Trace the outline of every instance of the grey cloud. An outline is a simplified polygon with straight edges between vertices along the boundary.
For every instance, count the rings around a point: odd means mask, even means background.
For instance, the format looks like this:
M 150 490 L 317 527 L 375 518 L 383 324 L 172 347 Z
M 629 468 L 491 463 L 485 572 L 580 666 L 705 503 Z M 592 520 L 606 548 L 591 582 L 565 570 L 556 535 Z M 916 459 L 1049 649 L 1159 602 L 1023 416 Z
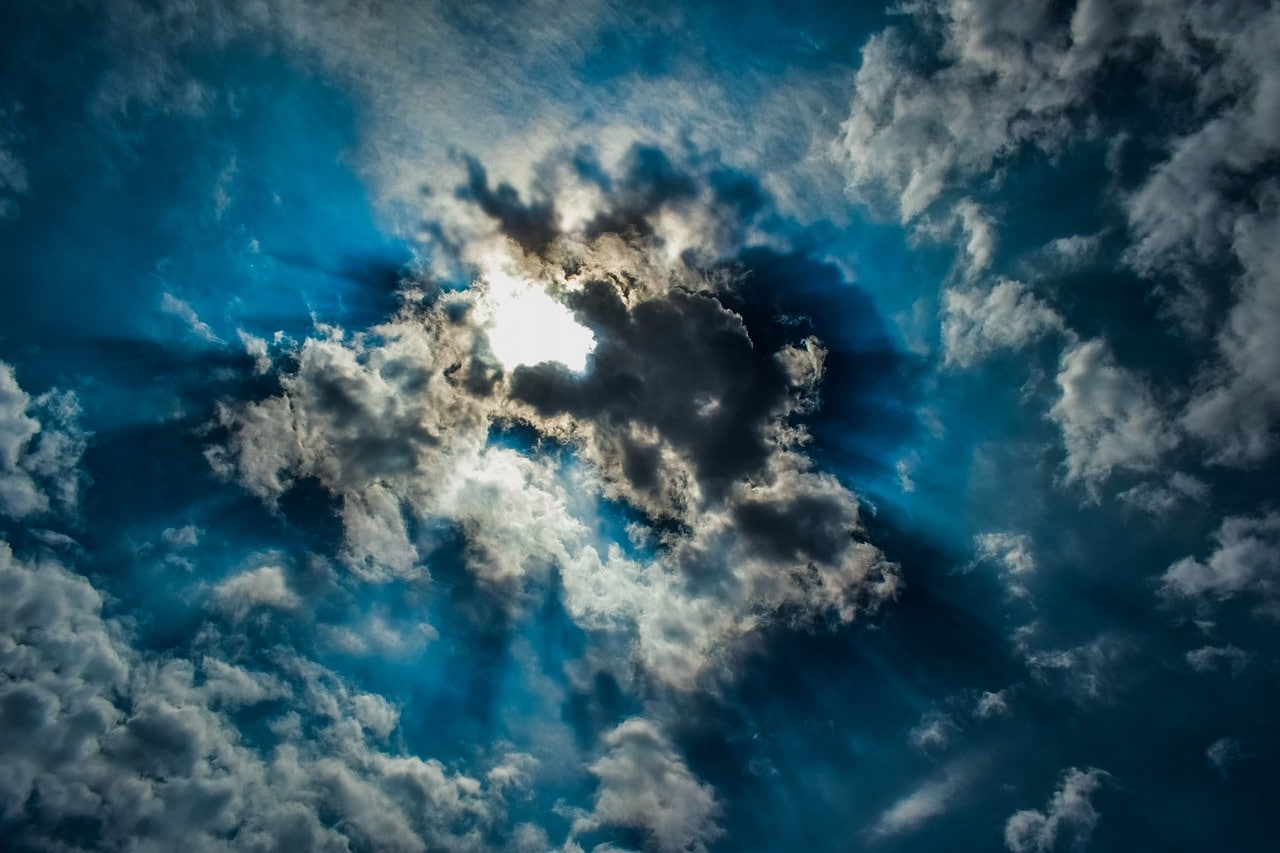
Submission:
M 988 356 L 1003 349 L 1016 349 L 1033 342 L 1051 332 L 1065 332 L 1065 321 L 1054 309 L 1033 294 L 1025 284 L 1011 280 L 1001 280 L 987 292 L 976 289 L 950 289 L 944 293 L 942 329 L 945 365 L 964 368 L 972 366 Z
M 74 393 L 51 391 L 34 399 L 21 388 L 11 365 L 0 362 L 0 513 L 13 518 L 28 518 L 54 509 L 75 510 L 82 478 L 77 465 L 86 445 L 87 435 L 76 425 L 80 412 Z
M 947 767 L 938 777 L 925 782 L 910 793 L 893 804 L 880 815 L 868 832 L 873 839 L 893 837 L 914 831 L 930 821 L 944 814 L 952 807 L 964 788 L 974 782 L 975 768 L 969 762 L 958 762 Z
M 1014 853 L 1040 853 L 1054 849 L 1060 838 L 1072 838 L 1076 843 L 1084 844 L 1088 839 L 1101 816 L 1092 803 L 1092 798 L 1110 774 L 1095 768 L 1071 768 L 1065 772 L 1061 783 L 1043 810 L 1021 810 L 1012 815 L 1006 823 L 1004 836 L 1006 847 Z
M 1182 472 L 1174 472 L 1165 483 L 1155 482 L 1140 483 L 1118 494 L 1117 498 L 1127 504 L 1157 517 L 1165 516 L 1180 505 L 1189 501 L 1204 503 L 1209 495 L 1209 486 L 1204 481 Z
M 1238 675 L 1251 661 L 1252 655 L 1236 646 L 1228 644 L 1223 646 L 1204 646 L 1187 652 L 1185 657 L 1189 666 L 1195 671 L 1201 673 L 1212 672 L 1225 667 L 1234 675 Z
M 236 621 L 243 620 L 254 608 L 267 607 L 288 610 L 297 609 L 302 601 L 289 587 L 282 568 L 277 565 L 264 565 L 226 578 L 212 589 L 215 605 Z
M 606 826 L 634 828 L 644 831 L 656 850 L 705 853 L 707 845 L 723 836 L 724 832 L 718 824 L 720 809 L 713 790 L 694 776 L 658 728 L 651 721 L 632 717 L 604 736 L 605 754 L 588 768 L 600 782 L 592 811 L 576 818 L 572 827 L 575 836 Z
M 1260 599 L 1264 612 L 1280 617 L 1280 594 L 1277 590 L 1277 581 L 1280 577 L 1280 512 L 1271 512 L 1260 516 L 1232 516 L 1225 519 L 1212 537 L 1217 544 L 1215 550 L 1205 559 L 1186 557 L 1173 564 L 1161 577 L 1161 590 L 1166 596 L 1178 598 L 1224 600 L 1243 594 Z
M 1194 384 L 1180 422 L 1202 444 L 1213 463 L 1251 466 L 1274 452 L 1280 405 L 1276 340 L 1280 332 L 1280 303 L 1277 299 L 1277 188 L 1268 171 L 1279 150 L 1280 63 L 1273 48 L 1280 33 L 1280 15 L 1272 4 L 1205 1 L 1176 6 L 1142 0 L 1115 3 L 1080 1 L 1067 15 L 1039 0 L 1009 5 L 978 0 L 939 0 L 911 6 L 912 25 L 937 41 L 936 53 L 923 57 L 911 50 L 901 30 L 889 28 L 865 46 L 850 113 L 835 148 L 845 160 L 850 192 L 859 201 L 876 207 L 883 192 L 905 222 L 922 220 L 934 206 L 950 205 L 951 215 L 975 219 L 967 195 L 976 181 L 1000 180 L 1002 163 L 1032 146 L 1051 152 L 1094 136 L 1107 123 L 1096 91 L 1101 73 L 1116 62 L 1140 61 L 1144 78 L 1154 86 L 1190 87 L 1189 118 L 1161 141 L 1169 152 L 1135 191 L 1120 196 L 1132 242 L 1124 254 L 1125 264 L 1151 279 L 1174 317 L 1191 329 L 1216 336 L 1217 351 Z M 947 317 L 948 359 L 962 365 L 984 350 L 973 315 L 981 304 L 976 295 L 950 292 Z M 1213 295 L 1201 281 L 1221 277 L 1225 262 L 1240 267 L 1223 325 L 1211 327 Z M 1010 344 L 1021 343 L 1057 325 L 1043 312 L 1030 326 L 1009 326 Z M 988 255 L 983 226 L 969 222 L 967 251 L 976 269 Z M 1097 482 L 1112 466 L 1099 459 L 1100 467 L 1072 467 L 1069 476 Z M 1149 466 L 1152 452 L 1124 456 Z
M 1062 395 L 1050 409 L 1050 417 L 1060 425 L 1066 447 L 1067 482 L 1083 482 L 1095 498 L 1101 484 L 1117 469 L 1143 472 L 1152 470 L 1166 453 L 1178 445 L 1181 436 L 1162 410 L 1148 384 L 1138 375 L 1117 364 L 1107 344 L 1100 340 L 1090 340 L 1071 346 L 1063 353 L 1057 378 Z
M 506 820 L 502 791 L 530 782 L 534 766 L 527 757 L 495 755 L 493 768 L 523 767 L 525 776 L 502 770 L 499 786 L 452 771 L 433 759 L 385 751 L 373 743 L 386 740 L 398 723 L 398 710 L 381 697 L 354 690 L 336 675 L 289 652 L 276 652 L 273 671 L 259 671 L 207 654 L 197 661 L 150 655 L 134 648 L 122 628 L 102 616 L 102 597 L 89 582 L 53 562 L 29 563 L 16 558 L 7 544 L 0 542 L 0 734 L 6 757 L 6 773 L 0 775 L 0 814 L 15 822 L 10 842 L 31 847 L 58 847 L 60 827 L 78 818 L 95 828 L 95 844 L 111 849 L 282 850 L 303 849 L 343 851 L 359 845 L 402 850 L 488 850 L 485 834 Z M 267 753 L 250 748 L 230 713 L 267 700 L 284 702 L 289 710 L 270 724 L 277 741 Z
M 932 710 L 925 713 L 917 724 L 908 733 L 908 741 L 918 751 L 927 755 L 936 754 L 946 750 L 960 729 L 948 713 L 936 710 Z

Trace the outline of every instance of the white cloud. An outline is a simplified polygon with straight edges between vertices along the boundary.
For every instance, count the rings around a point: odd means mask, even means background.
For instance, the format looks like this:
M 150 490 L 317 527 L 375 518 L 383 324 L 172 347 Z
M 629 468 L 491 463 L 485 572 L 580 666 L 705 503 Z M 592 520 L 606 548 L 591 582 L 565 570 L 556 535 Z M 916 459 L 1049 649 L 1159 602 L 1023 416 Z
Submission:
M 707 845 L 725 834 L 717 823 L 721 811 L 712 788 L 696 779 L 653 722 L 640 718 L 630 718 L 605 735 L 606 754 L 588 767 L 599 782 L 593 809 L 574 820 L 572 835 L 576 836 L 603 826 L 629 827 L 643 831 L 655 849 L 664 853 L 705 853 Z
M 1140 483 L 1118 494 L 1117 498 L 1128 505 L 1157 517 L 1164 516 L 1188 500 L 1204 503 L 1209 496 L 1210 488 L 1207 483 L 1193 476 L 1177 471 L 1172 474 L 1165 483 L 1151 481 Z
M 73 511 L 78 501 L 81 477 L 77 466 L 86 446 L 86 434 L 76 425 L 80 412 L 76 397 L 69 392 L 50 391 L 33 400 L 19 385 L 12 366 L 0 361 L 0 513 L 15 518 L 26 518 L 44 513 L 55 507 Z
M 970 367 L 999 350 L 1021 348 L 1052 332 L 1062 332 L 1066 329 L 1063 319 L 1054 309 L 1034 295 L 1024 283 L 1011 280 L 1002 280 L 986 293 L 976 288 L 950 289 L 944 293 L 942 329 L 945 365 L 963 368 Z
M 213 332 L 211 327 L 200 319 L 197 313 L 191 305 L 167 292 L 162 295 L 160 308 L 164 312 L 180 319 L 189 329 L 192 333 L 206 342 L 220 344 L 224 342 Z
M 1071 768 L 1064 775 L 1062 782 L 1043 810 L 1021 810 L 1012 815 L 1006 823 L 1004 836 L 1006 847 L 1014 853 L 1042 853 L 1054 849 L 1060 838 L 1073 838 L 1077 844 L 1084 844 L 1088 839 L 1101 816 L 1090 800 L 1108 776 L 1107 772 L 1092 768 L 1085 770 Z
M 1241 594 L 1249 594 L 1260 598 L 1268 612 L 1280 613 L 1280 591 L 1276 588 L 1280 577 L 1280 512 L 1275 511 L 1259 516 L 1232 516 L 1225 519 L 1213 536 L 1217 548 L 1204 560 L 1186 557 L 1173 564 L 1161 577 L 1161 589 L 1164 595 L 1183 598 L 1225 600 Z
M 339 853 L 357 847 L 478 852 L 490 849 L 487 834 L 505 820 L 504 794 L 531 783 L 534 764 L 515 755 L 480 761 L 481 778 L 473 778 L 445 767 L 437 760 L 379 749 L 370 740 L 386 741 L 398 725 L 398 711 L 389 701 L 354 689 L 334 673 L 281 648 L 272 653 L 272 668 L 266 671 L 214 655 L 154 656 L 133 647 L 125 629 L 102 615 L 102 596 L 88 580 L 51 561 L 24 562 L 0 541 L 0 743 L 7 772 L 0 774 L 0 816 L 9 821 L 9 842 L 34 849 L 52 847 L 60 829 L 74 819 L 94 820 L 105 848 L 225 850 L 225 839 L 234 836 L 238 850 L 321 850 Z M 284 702 L 287 710 L 272 723 L 276 744 L 266 753 L 247 746 L 248 737 L 236 727 L 236 710 L 264 701 Z M 483 778 L 486 762 L 497 772 L 495 783 Z
M 925 755 L 933 755 L 946 750 L 955 736 L 960 730 L 954 720 L 943 711 L 931 710 L 923 714 L 919 722 L 908 733 L 908 740 L 914 749 Z
M 1067 452 L 1067 482 L 1082 482 L 1096 498 L 1101 484 L 1117 469 L 1143 472 L 1153 470 L 1164 455 L 1179 443 L 1178 431 L 1167 420 L 1151 389 L 1141 377 L 1117 364 L 1106 342 L 1091 340 L 1070 347 L 1063 353 L 1057 380 L 1062 395 L 1050 410 L 1050 417 L 1060 425 Z
M 975 536 L 974 542 L 979 558 L 994 561 L 1002 565 L 1009 574 L 1018 575 L 1030 574 L 1036 570 L 1036 561 L 1032 551 L 1032 541 L 1028 535 L 1005 532 L 993 532 Z
M 269 607 L 287 610 L 297 609 L 301 604 L 301 599 L 289 588 L 282 567 L 275 565 L 266 565 L 231 576 L 213 587 L 213 597 L 217 607 L 237 621 L 244 619 L 256 607 Z
M 952 807 L 959 794 L 973 781 L 974 773 L 971 765 L 960 763 L 951 766 L 938 778 L 926 782 L 906 796 L 896 802 L 881 814 L 869 831 L 871 838 L 885 838 L 912 832 L 931 820 L 944 814 Z

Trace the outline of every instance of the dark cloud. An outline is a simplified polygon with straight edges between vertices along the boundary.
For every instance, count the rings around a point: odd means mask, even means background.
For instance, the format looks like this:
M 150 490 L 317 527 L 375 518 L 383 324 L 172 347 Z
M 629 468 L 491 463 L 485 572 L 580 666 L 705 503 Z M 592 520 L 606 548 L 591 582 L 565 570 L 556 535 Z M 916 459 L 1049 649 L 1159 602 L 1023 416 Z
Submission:
M 627 308 L 612 284 L 595 281 L 570 300 L 580 317 L 597 334 L 597 346 L 585 375 L 576 376 L 553 364 L 519 368 L 512 375 L 511 397 L 529 404 L 542 416 L 569 415 L 595 424 L 602 434 L 601 442 L 613 443 L 622 454 L 622 467 L 638 493 L 651 493 L 657 485 L 659 442 L 671 445 L 690 461 L 709 498 L 717 498 L 733 481 L 759 472 L 770 453 L 764 429 L 782 408 L 790 392 L 787 374 L 773 354 L 754 347 L 739 317 L 723 307 L 712 295 L 677 291 Z M 635 426 L 654 430 L 651 443 L 633 436 Z

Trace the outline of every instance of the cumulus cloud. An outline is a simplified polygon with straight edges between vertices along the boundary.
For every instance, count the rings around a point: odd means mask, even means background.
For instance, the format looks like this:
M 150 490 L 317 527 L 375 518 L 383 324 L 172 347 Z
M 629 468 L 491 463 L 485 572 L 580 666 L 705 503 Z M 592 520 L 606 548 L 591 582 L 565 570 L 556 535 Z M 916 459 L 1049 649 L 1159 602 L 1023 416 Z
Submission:
M 1017 9 L 981 0 L 938 0 L 909 6 L 910 25 L 889 27 L 865 46 L 849 112 L 835 149 L 845 161 L 850 194 L 863 205 L 895 207 L 903 223 L 926 220 L 937 207 L 966 221 L 966 252 L 978 270 L 990 256 L 989 228 L 977 223 L 970 195 L 976 188 L 1003 180 L 1008 162 L 1032 148 L 1053 154 L 1079 142 L 1094 140 L 1116 121 L 1097 94 L 1107 68 L 1139 58 L 1142 78 L 1154 88 L 1190 91 L 1185 119 L 1149 128 L 1146 135 L 1168 154 L 1152 166 L 1137 188 L 1119 195 L 1132 241 L 1122 257 L 1130 268 L 1151 279 L 1171 314 L 1189 329 L 1216 337 L 1217 350 L 1195 382 L 1180 422 L 1216 463 L 1248 466 L 1268 456 L 1274 449 L 1280 404 L 1276 340 L 1280 324 L 1276 254 L 1280 191 L 1269 170 L 1280 148 L 1280 122 L 1276 122 L 1280 69 L 1273 46 L 1280 29 L 1280 14 L 1271 3 L 1204 0 L 1175 7 L 1143 0 L 1114 3 L 1080 2 L 1066 14 L 1041 0 L 1018 3 Z M 946 315 L 948 360 L 962 366 L 985 350 L 976 316 L 984 300 L 975 293 L 951 291 Z M 1232 266 L 1239 269 L 1223 324 L 1213 327 L 1216 284 Z M 1053 324 L 1043 312 L 1027 325 L 1001 332 L 1016 344 Z M 1095 243 L 1061 243 L 1064 260 L 1092 252 Z M 1115 150 L 1132 134 L 1120 130 L 1111 141 Z M 919 50 L 920 35 L 933 49 Z
M 1016 594 L 1025 594 L 1026 590 L 1017 578 L 1034 572 L 1037 564 L 1032 549 L 1032 541 L 1029 535 L 1001 531 L 980 534 L 973 539 L 978 559 L 998 564 L 1008 577 L 1012 592 Z
M 331 672 L 288 651 L 276 650 L 272 669 L 253 668 L 210 654 L 190 659 L 150 655 L 133 646 L 125 629 L 102 615 L 103 598 L 90 582 L 53 561 L 24 562 L 0 541 L 0 738 L 7 769 L 0 779 L 0 814 L 10 822 L 9 841 L 30 848 L 56 847 L 68 821 L 93 821 L 96 845 L 107 847 L 222 849 L 232 836 L 239 850 L 301 849 L 343 851 L 359 846 L 401 850 L 490 850 L 485 834 L 503 821 L 505 806 L 499 786 L 449 770 L 438 761 L 379 748 L 398 725 L 398 710 L 380 696 L 355 690 Z M 273 746 L 260 753 L 236 724 L 236 710 L 268 702 L 284 703 L 285 711 L 271 723 Z M 533 767 L 527 758 L 497 756 L 493 767 Z M 500 772 L 502 791 L 530 779 Z
M 1269 614 L 1280 614 L 1280 596 L 1277 592 L 1277 581 L 1280 577 L 1280 512 L 1272 512 L 1258 516 L 1232 516 L 1225 519 L 1213 536 L 1217 548 L 1204 560 L 1188 556 L 1171 565 L 1161 577 L 1161 590 L 1167 597 L 1223 601 L 1242 594 L 1260 599 L 1262 608 Z
M 78 464 L 86 445 L 87 436 L 77 425 L 80 409 L 75 395 L 69 392 L 50 391 L 34 399 L 21 388 L 11 365 L 0 361 L 0 513 L 18 519 L 36 516 L 52 509 L 73 510 L 77 504 L 81 480 Z
M 705 853 L 707 845 L 725 835 L 719 824 L 720 808 L 713 790 L 694 776 L 657 727 L 647 719 L 633 718 L 623 722 L 603 738 L 607 753 L 588 768 L 600 782 L 593 809 L 574 820 L 573 835 L 580 835 L 604 826 L 633 828 L 643 831 L 657 851 Z
M 288 586 L 283 569 L 277 565 L 266 565 L 231 576 L 213 587 L 213 596 L 216 606 L 235 620 L 243 620 L 254 608 L 263 607 L 291 610 L 300 606 L 301 600 Z
M 1040 853 L 1054 849 L 1060 839 L 1072 838 L 1076 844 L 1084 844 L 1088 839 L 1101 816 L 1092 803 L 1092 798 L 1110 774 L 1092 767 L 1088 769 L 1070 768 L 1064 775 L 1061 783 L 1043 810 L 1019 810 L 1006 821 L 1004 837 L 1006 846 L 1013 853 Z
M 816 406 L 827 351 L 815 337 L 797 335 L 777 349 L 756 344 L 742 317 L 727 307 L 738 273 L 704 271 L 668 254 L 662 231 L 674 206 L 690 222 L 724 221 L 753 214 L 737 212 L 746 191 L 725 177 L 683 172 L 656 151 L 636 151 L 614 189 L 577 233 L 563 233 L 553 221 L 554 202 L 525 202 L 513 189 L 494 188 L 476 163 L 466 191 L 505 234 L 472 236 L 457 250 L 481 269 L 468 290 L 436 297 L 414 297 L 421 283 L 404 281 L 405 305 L 392 319 L 364 333 L 327 328 L 302 343 L 276 397 L 221 405 L 216 418 L 224 433 L 208 454 L 214 468 L 272 504 L 302 478 L 319 483 L 338 503 L 345 534 L 340 559 L 357 576 L 370 581 L 425 574 L 408 521 L 453 523 L 464 533 L 468 569 L 517 608 L 520 586 L 559 571 L 569 614 L 583 626 L 622 634 L 649 674 L 688 687 L 742 638 L 769 622 L 848 621 L 897 593 L 898 572 L 874 547 L 862 541 L 859 501 L 833 477 L 816 471 L 802 451 L 808 436 L 794 418 Z M 583 372 L 552 362 L 504 367 L 496 362 L 486 312 L 510 279 L 565 305 L 597 341 Z M 597 535 L 601 497 L 625 502 L 642 514 L 652 550 L 636 556 Z M 572 462 L 491 443 L 490 431 L 518 425 L 573 451 Z
M 1140 376 L 1117 364 L 1107 344 L 1100 340 L 1090 340 L 1069 347 L 1062 355 L 1057 381 L 1062 395 L 1049 410 L 1050 417 L 1059 424 L 1066 447 L 1067 482 L 1082 482 L 1095 497 L 1100 486 L 1117 469 L 1143 472 L 1152 470 L 1166 453 L 1179 444 L 1179 433 L 1169 421 L 1149 386 Z
M 945 365 L 963 368 L 970 367 L 997 351 L 1020 348 L 1054 331 L 1062 332 L 1065 328 L 1064 320 L 1056 311 L 1033 294 L 1025 284 L 1011 280 L 1001 280 L 986 293 L 977 289 L 950 289 L 944 293 L 942 329 Z

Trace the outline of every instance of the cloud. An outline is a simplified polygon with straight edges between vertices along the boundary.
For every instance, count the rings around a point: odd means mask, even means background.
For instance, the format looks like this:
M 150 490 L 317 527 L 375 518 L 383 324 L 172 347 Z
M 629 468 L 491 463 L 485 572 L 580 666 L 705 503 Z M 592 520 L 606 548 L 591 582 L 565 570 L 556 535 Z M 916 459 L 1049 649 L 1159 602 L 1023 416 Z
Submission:
M 944 814 L 953 806 L 956 799 L 974 780 L 974 769 L 971 764 L 958 763 L 950 766 L 939 777 L 924 783 L 909 794 L 893 804 L 880 815 L 869 831 L 871 838 L 886 838 L 913 832 L 928 822 Z
M 1210 486 L 1202 480 L 1179 471 L 1171 474 L 1166 483 L 1154 482 L 1143 482 L 1118 494 L 1117 498 L 1127 504 L 1157 517 L 1163 517 L 1188 500 L 1204 503 L 1209 498 Z
M 1117 364 L 1107 344 L 1100 340 L 1090 340 L 1069 347 L 1062 355 L 1057 380 L 1062 395 L 1049 410 L 1050 417 L 1060 425 L 1066 447 L 1067 482 L 1082 482 L 1095 498 L 1101 485 L 1117 469 L 1143 472 L 1152 470 L 1164 455 L 1179 444 L 1179 433 L 1167 419 L 1150 388 L 1141 377 Z
M 974 709 L 974 714 L 981 719 L 986 719 L 997 716 L 1005 716 L 1011 713 L 1006 690 L 996 691 L 997 692 L 984 691 L 980 697 Z
M 191 305 L 167 292 L 162 295 L 160 308 L 164 313 L 169 314 L 183 321 L 193 334 L 207 342 L 217 344 L 225 343 L 213 331 L 209 325 L 201 320 Z
M 216 606 L 236 621 L 242 620 L 255 608 L 268 607 L 286 610 L 298 609 L 302 600 L 289 588 L 282 568 L 276 565 L 266 565 L 230 577 L 213 587 L 213 596 Z
M 1177 121 L 1158 118 L 1144 129 L 1141 145 L 1165 152 L 1133 191 L 1119 192 L 1131 242 L 1123 254 L 1124 264 L 1151 280 L 1169 315 L 1197 334 L 1215 336 L 1218 353 L 1206 361 L 1179 421 L 1216 463 L 1250 467 L 1273 453 L 1280 410 L 1280 358 L 1271 344 L 1280 332 L 1277 249 L 1280 224 L 1280 186 L 1269 171 L 1280 148 L 1280 122 L 1276 122 L 1280 65 L 1272 46 L 1280 32 L 1280 13 L 1271 4 L 1200 1 L 1177 7 L 1137 0 L 1116 4 L 1081 2 L 1066 16 L 1040 0 L 1019 3 L 1017 12 L 983 0 L 937 0 L 910 6 L 910 23 L 877 34 L 865 45 L 848 118 L 834 147 L 845 163 L 851 197 L 870 208 L 895 207 L 903 223 L 926 220 L 936 206 L 965 220 L 966 251 L 975 270 L 985 267 L 996 236 L 978 216 L 970 195 L 1013 174 L 1006 166 L 1032 148 L 1052 154 L 1112 132 L 1112 150 L 1120 150 L 1131 137 L 1132 110 L 1119 117 L 1099 94 L 1107 69 L 1126 62 L 1153 91 L 1191 92 Z M 1027 325 L 997 324 L 988 343 L 980 321 L 996 309 L 976 293 L 952 290 L 947 295 L 948 362 L 964 366 L 996 346 L 1019 344 L 1055 326 L 1052 315 L 1026 308 Z M 1235 278 L 1224 322 L 1215 326 L 1218 280 Z M 1063 244 L 1064 259 L 1091 247 Z
M 19 119 L 23 111 L 21 104 L 13 104 L 7 107 L 0 107 L 0 222 L 17 217 L 20 213 L 20 206 L 17 199 L 28 194 L 30 190 L 28 172 L 19 150 L 23 137 L 20 128 Z
M 1183 414 L 1182 423 L 1191 434 L 1207 444 L 1212 461 L 1246 468 L 1269 456 L 1276 446 L 1276 423 L 1280 415 L 1280 359 L 1275 342 L 1280 334 L 1280 233 L 1280 183 L 1267 187 L 1259 213 L 1242 216 L 1234 222 L 1231 245 L 1244 272 L 1237 286 L 1238 297 L 1217 337 L 1220 362 L 1206 372 Z M 1275 85 L 1280 88 L 1280 68 Z M 1280 152 L 1280 131 L 1276 148 Z
M 18 384 L 13 367 L 0 361 L 0 513 L 18 519 L 36 516 L 52 509 L 74 510 L 78 501 L 81 475 L 77 466 L 86 446 L 87 436 L 76 424 L 81 411 L 75 396 L 69 392 L 50 391 L 33 400 Z
M 1065 772 L 1061 783 L 1043 810 L 1021 810 L 1012 815 L 1005 824 L 1005 846 L 1014 853 L 1040 853 L 1054 849 L 1060 838 L 1073 838 L 1077 844 L 1085 844 L 1101 816 L 1090 800 L 1110 774 L 1092 767 L 1086 770 L 1071 768 Z
M 1206 750 L 1205 755 L 1209 762 L 1218 772 L 1225 779 L 1228 766 L 1244 757 L 1241 741 L 1237 738 L 1223 737 L 1212 743 Z
M 985 293 L 976 289 L 950 289 L 944 293 L 942 329 L 945 365 L 963 368 L 971 367 L 999 350 L 1020 348 L 1054 331 L 1061 332 L 1065 329 L 1063 318 L 1052 308 L 1035 296 L 1025 284 L 1011 280 L 1002 280 Z
M 356 690 L 335 674 L 282 648 L 273 651 L 266 671 L 210 653 L 193 657 L 149 654 L 135 647 L 123 627 L 102 616 L 103 598 L 88 580 L 49 560 L 28 562 L 16 557 L 7 543 L 0 543 L 0 665 L 0 742 L 7 768 L 0 778 L 0 813 L 9 823 L 9 842 L 32 848 L 56 847 L 68 822 L 91 821 L 94 847 L 223 849 L 229 836 L 244 850 L 304 849 L 342 851 L 358 846 L 403 850 L 445 849 L 471 852 L 491 849 L 484 833 L 500 828 L 506 809 L 498 787 L 446 768 L 438 761 L 379 748 L 398 726 L 398 710 L 382 697 Z M 237 710 L 268 702 L 278 703 L 270 721 L 269 749 L 257 750 L 249 733 L 237 727 Z M 498 754 L 492 766 L 534 768 L 527 759 Z M 533 781 L 499 772 L 504 791 Z
M 659 232 L 673 203 L 692 221 L 728 221 L 751 194 L 722 175 L 685 173 L 656 152 L 640 153 L 586 222 L 583 233 L 542 232 L 527 248 L 505 237 L 473 236 L 457 250 L 480 268 L 467 290 L 433 297 L 412 277 L 402 283 L 403 306 L 387 323 L 353 335 L 327 326 L 297 346 L 295 365 L 282 365 L 279 394 L 260 400 L 219 404 L 216 441 L 207 451 L 214 468 L 272 505 L 299 480 L 314 480 L 337 501 L 345 533 L 339 559 L 358 578 L 375 581 L 426 574 L 417 549 L 432 546 L 432 536 L 411 540 L 411 520 L 428 532 L 447 522 L 465 535 L 466 567 L 510 608 L 520 608 L 522 584 L 544 582 L 552 568 L 560 573 L 568 612 L 579 625 L 627 639 L 647 674 L 687 688 L 711 668 L 732 668 L 728 649 L 769 623 L 847 622 L 898 593 L 897 569 L 861 537 L 860 503 L 836 478 L 817 472 L 802 451 L 808 436 L 796 418 L 815 409 L 827 351 L 819 340 L 790 329 L 784 342 L 762 346 L 730 304 L 743 271 L 698 269 L 646 235 Z M 484 309 L 500 279 L 510 279 L 568 307 L 597 340 L 583 373 L 549 362 L 504 369 L 494 359 Z M 629 504 L 656 549 L 634 555 L 599 536 L 602 498 Z M 492 188 L 475 166 L 469 195 L 490 194 L 490 211 L 503 229 L 527 229 L 528 206 L 514 193 Z M 491 430 L 531 429 L 536 445 L 527 451 L 491 441 Z M 545 441 L 572 451 L 563 459 L 537 451 Z M 557 205 L 547 200 L 537 216 L 549 218 Z M 722 213 L 698 214 L 708 204 Z
M 1223 667 L 1227 668 L 1233 675 L 1237 675 L 1248 665 L 1252 658 L 1251 654 L 1233 645 L 1228 644 L 1223 646 L 1205 646 L 1186 652 L 1186 659 L 1189 666 L 1198 673 L 1214 672 Z
M 1161 592 L 1167 596 L 1176 598 L 1224 600 L 1243 594 L 1261 599 L 1265 613 L 1280 613 L 1280 595 L 1276 587 L 1280 574 L 1280 512 L 1272 512 L 1258 516 L 1232 516 L 1225 519 L 1213 536 L 1218 547 L 1204 560 L 1186 557 L 1173 564 L 1161 577 Z
M 1028 535 L 1005 532 L 993 532 L 975 536 L 974 542 L 979 558 L 996 562 L 1002 565 L 1007 572 L 1014 575 L 1023 575 L 1033 573 L 1036 569 L 1036 561 L 1032 551 L 1032 541 Z
M 931 755 L 946 750 L 953 738 L 961 730 L 949 715 L 937 709 L 925 713 L 917 724 L 908 733 L 908 740 L 914 749 L 925 755 Z
M 577 836 L 605 826 L 632 828 L 643 831 L 657 851 L 705 853 L 707 846 L 725 835 L 718 823 L 721 810 L 713 790 L 694 776 L 654 724 L 642 718 L 630 718 L 604 736 L 606 754 L 591 765 L 588 770 L 600 781 L 593 809 L 575 819 L 571 835 Z

